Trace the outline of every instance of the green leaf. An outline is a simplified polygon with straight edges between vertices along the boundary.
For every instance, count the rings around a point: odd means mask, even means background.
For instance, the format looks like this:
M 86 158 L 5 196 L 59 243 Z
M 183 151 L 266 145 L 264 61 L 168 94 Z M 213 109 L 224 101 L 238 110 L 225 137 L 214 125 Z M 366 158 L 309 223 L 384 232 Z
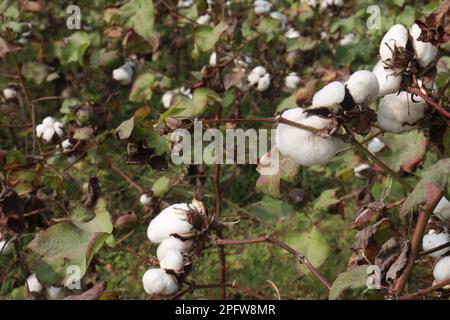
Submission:
M 86 51 L 91 44 L 91 39 L 88 33 L 79 31 L 74 33 L 69 37 L 65 39 L 66 43 L 62 51 L 62 58 L 63 62 L 68 63 L 79 63 L 82 67 L 83 63 L 83 58 Z
M 324 191 L 323 191 L 319 197 L 315 200 L 313 208 L 315 210 L 319 210 L 328 208 L 331 205 L 335 204 L 339 202 L 337 198 L 336 197 L 336 190 L 338 189 L 329 189 Z
M 288 215 L 292 213 L 293 209 L 291 205 L 281 200 L 278 200 L 268 196 L 265 196 L 259 204 L 252 207 L 249 211 L 257 217 L 264 221 L 268 222 L 275 221 L 280 218 Z
M 267 37 L 267 41 L 271 41 L 274 37 L 274 33 L 278 32 L 280 30 L 281 24 L 279 20 L 268 17 L 264 17 L 259 23 L 257 27 L 257 31 L 260 33 L 265 34 Z
M 140 103 L 150 100 L 152 93 L 152 86 L 154 82 L 155 78 L 152 73 L 144 73 L 139 76 L 133 83 L 129 97 L 129 100 L 133 102 Z
M 212 50 L 219 39 L 221 34 L 228 28 L 228 25 L 222 21 L 217 25 L 213 29 L 212 27 L 203 25 L 198 27 L 194 32 L 195 44 L 197 48 L 204 52 L 207 52 Z
M 329 294 L 329 299 L 334 300 L 338 298 L 345 290 L 350 289 L 359 289 L 367 287 L 367 282 L 369 274 L 368 273 L 368 265 L 363 265 L 354 268 L 353 270 L 339 274 L 337 278 L 332 285 Z
M 94 210 L 95 214 L 94 218 L 88 222 L 72 221 L 77 227 L 87 232 L 92 233 L 106 233 L 111 234 L 113 227 L 109 213 L 106 207 L 106 202 L 104 198 L 100 198 L 97 202 L 96 206 Z
M 192 99 L 182 94 L 178 94 L 173 97 L 173 105 L 169 110 L 162 114 L 159 121 L 162 122 L 168 117 L 196 117 L 202 115 L 206 110 L 209 102 L 214 101 L 221 101 L 220 96 L 216 92 L 211 89 L 207 88 L 199 88 L 194 91 Z
M 156 197 L 161 197 L 165 195 L 169 189 L 170 185 L 170 180 L 166 177 L 161 177 L 154 183 L 151 189 Z
M 155 18 L 154 13 L 154 9 L 152 0 L 131 0 L 126 4 L 122 6 L 116 14 L 112 17 L 112 21 L 117 22 L 125 27 L 133 28 L 135 32 L 143 38 L 148 41 L 152 41 L 153 27 Z
M 304 37 L 300 36 L 299 38 L 295 39 L 288 39 L 287 51 L 289 52 L 298 49 L 302 51 L 307 51 L 311 50 L 315 47 L 318 42 L 317 40 L 314 40 L 308 37 Z

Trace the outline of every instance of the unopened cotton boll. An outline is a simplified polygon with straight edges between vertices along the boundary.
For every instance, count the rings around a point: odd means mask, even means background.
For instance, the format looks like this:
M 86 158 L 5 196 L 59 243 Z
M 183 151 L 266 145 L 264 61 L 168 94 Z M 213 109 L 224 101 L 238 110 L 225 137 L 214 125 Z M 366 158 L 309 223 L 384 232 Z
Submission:
M 415 123 L 424 117 L 425 111 L 427 104 L 423 101 L 416 101 L 416 98 L 412 99 L 412 95 L 406 92 L 401 92 L 399 95 L 395 94 L 387 95 L 381 100 L 377 114 L 377 121 L 379 126 L 386 131 L 397 133 L 405 132 L 416 128 Z
M 6 100 L 10 100 L 15 99 L 18 95 L 18 94 L 17 90 L 10 88 L 6 88 L 3 90 L 3 94 Z
M 440 218 L 441 220 L 446 221 L 450 221 L 450 201 L 448 201 L 446 197 L 443 196 L 439 202 L 436 206 L 433 212 L 433 214 Z
M 301 165 L 305 166 L 326 164 L 334 157 L 338 148 L 338 144 L 334 138 L 330 137 L 320 137 L 307 130 L 298 128 L 287 124 L 280 123 L 277 127 L 276 132 L 276 144 L 281 154 L 290 157 Z M 282 117 L 295 122 L 318 129 L 323 129 L 330 124 L 330 120 L 322 118 L 318 116 L 307 116 L 307 113 L 301 108 L 286 110 L 282 115 Z
M 312 108 L 316 108 L 323 107 L 328 108 L 330 111 L 335 112 L 338 110 L 340 103 L 344 100 L 345 96 L 345 88 L 343 84 L 338 81 L 334 81 L 326 85 L 313 96 L 312 104 Z
M 384 96 L 388 94 L 392 94 L 399 91 L 402 79 L 401 75 L 395 76 L 392 70 L 384 67 L 382 61 L 379 61 L 375 66 L 372 72 L 376 77 L 378 81 L 379 85 L 379 96 Z
M 347 82 L 347 87 L 354 100 L 358 104 L 367 103 L 369 106 L 378 97 L 379 91 L 379 85 L 378 81 L 376 77 L 372 72 L 365 70 L 361 70 L 352 74 Z
M 211 66 L 216 66 L 217 64 L 217 56 L 216 52 L 213 52 L 210 57 L 209 60 L 210 67 Z
M 144 193 L 140 196 L 139 200 L 142 205 L 149 206 L 152 202 L 152 197 Z
M 270 12 L 272 5 L 270 2 L 263 0 L 257 0 L 255 1 L 254 2 L 254 11 L 256 15 L 264 14 Z
M 400 47 L 404 47 L 405 49 L 408 40 L 409 34 L 408 30 L 404 26 L 400 24 L 396 24 L 389 29 L 384 36 L 381 42 L 379 51 L 380 55 L 382 61 L 386 62 L 387 60 L 392 59 L 392 53 L 394 50 L 395 46 Z
M 182 272 L 184 264 L 183 259 L 183 254 L 178 250 L 174 249 L 170 249 L 166 254 L 162 260 L 160 260 L 160 265 L 161 269 L 168 270 L 172 270 L 177 273 L 178 273 Z
M 29 276 L 26 281 L 29 292 L 36 293 L 37 293 L 41 292 L 43 288 L 41 284 L 37 278 L 36 274 L 33 274 Z
M 208 14 L 204 14 L 206 15 L 202 15 L 197 18 L 196 22 L 201 25 L 205 25 L 209 24 L 210 20 L 211 20 L 211 16 Z
M 428 42 L 424 42 L 417 40 L 421 33 L 420 27 L 415 23 L 410 30 L 410 34 L 413 39 L 413 46 L 415 50 L 419 63 L 422 67 L 426 67 L 435 60 L 438 53 L 438 48 L 433 45 L 432 43 Z
M 177 238 L 173 236 L 170 236 L 170 237 L 162 241 L 159 245 L 157 249 L 157 257 L 159 261 L 163 260 L 167 253 L 171 250 L 177 250 L 181 252 L 183 252 L 191 248 L 193 243 L 192 240 L 189 240 L 185 241 Z
M 445 233 L 429 233 L 423 237 L 422 244 L 423 251 L 424 250 L 429 250 L 440 246 L 448 242 L 450 242 L 450 237 Z M 450 250 L 450 247 L 447 247 L 435 252 L 428 254 L 431 256 L 435 258 L 437 258 L 443 255 Z
M 168 91 L 163 94 L 162 101 L 163 107 L 166 109 L 170 108 L 172 99 L 174 94 L 170 91 Z
M 386 145 L 378 138 L 373 138 L 368 144 L 368 149 L 371 153 L 375 154 L 381 151 Z
M 177 279 L 172 275 L 167 274 L 164 270 L 157 268 L 153 268 L 146 271 L 143 276 L 142 280 L 144 289 L 147 294 L 168 295 L 175 293 L 178 289 Z
M 438 282 L 442 282 L 447 280 L 450 279 L 450 256 L 446 256 L 439 260 L 436 264 L 433 271 L 433 275 L 436 281 Z
M 269 88 L 271 81 L 270 74 L 267 74 L 260 78 L 260 79 L 258 82 L 257 88 L 256 88 L 257 90 L 263 92 L 261 91 L 265 91 Z
M 61 287 L 51 286 L 46 289 L 46 291 L 47 295 L 50 301 L 51 300 L 56 300 L 60 299 L 61 295 L 62 288 Z
M 300 77 L 298 76 L 296 72 L 292 72 L 287 76 L 285 78 L 285 87 L 289 89 L 290 90 L 295 90 L 297 87 L 300 81 Z
M 150 241 L 154 243 L 159 243 L 168 238 L 172 235 L 176 234 L 182 237 L 188 237 L 192 235 L 194 231 L 194 227 L 190 223 L 186 221 L 187 217 L 186 212 L 193 209 L 186 203 L 178 203 L 166 208 L 151 221 L 148 227 L 147 231 L 147 235 Z
M 131 63 L 127 63 L 114 70 L 113 71 L 113 79 L 119 82 L 123 85 L 127 85 L 131 83 L 133 78 L 133 69 Z
M 294 29 L 295 28 L 291 28 L 287 30 L 284 35 L 285 35 L 286 38 L 291 39 L 299 38 L 300 36 L 300 32 Z

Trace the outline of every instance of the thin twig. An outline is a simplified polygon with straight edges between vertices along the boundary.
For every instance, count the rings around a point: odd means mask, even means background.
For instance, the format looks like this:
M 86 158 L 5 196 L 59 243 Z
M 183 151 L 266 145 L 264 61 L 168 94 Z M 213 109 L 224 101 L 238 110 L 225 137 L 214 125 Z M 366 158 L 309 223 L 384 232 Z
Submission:
M 409 300 L 418 298 L 430 292 L 441 288 L 446 286 L 450 284 L 450 279 L 447 279 L 447 280 L 436 284 L 432 286 L 425 289 L 420 290 L 414 293 L 406 295 L 399 297 L 399 300 Z
M 447 118 L 450 118 L 450 112 L 446 110 L 442 107 L 440 105 L 425 94 L 418 88 L 409 88 L 407 91 L 410 93 L 420 96 L 423 99 L 432 107 Z
M 108 164 L 113 171 L 114 171 L 123 178 L 133 187 L 140 193 L 143 193 L 144 189 L 124 172 L 123 171 L 123 170 L 116 165 L 112 160 L 107 157 L 103 155 L 102 156 L 102 157 Z

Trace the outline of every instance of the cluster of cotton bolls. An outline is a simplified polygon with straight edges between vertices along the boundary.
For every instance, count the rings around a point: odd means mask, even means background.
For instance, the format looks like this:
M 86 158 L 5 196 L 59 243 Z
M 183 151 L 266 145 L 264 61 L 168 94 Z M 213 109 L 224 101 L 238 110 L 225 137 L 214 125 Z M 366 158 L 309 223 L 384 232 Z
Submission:
M 255 86 L 257 91 L 265 91 L 270 87 L 271 81 L 271 76 L 263 66 L 257 66 L 251 71 L 247 78 L 250 86 L 253 87 Z
M 421 68 L 426 68 L 435 61 L 438 52 L 438 48 L 427 42 L 418 41 L 421 32 L 420 27 L 415 23 L 410 30 L 400 24 L 391 27 L 384 36 L 381 42 L 379 51 L 381 60 L 376 65 L 373 70 L 380 84 L 380 96 L 384 96 L 380 103 L 378 114 L 378 125 L 383 129 L 390 132 L 399 133 L 408 131 L 417 127 L 417 122 L 424 117 L 427 104 L 423 99 L 405 91 L 399 92 L 401 88 L 402 80 L 401 70 L 396 69 L 408 68 L 408 66 L 400 67 L 396 65 L 396 51 L 406 51 L 408 42 L 412 39 L 412 46 L 414 49 L 414 56 Z M 425 93 L 425 89 L 436 92 L 436 88 L 434 84 L 429 87 L 425 88 L 419 78 L 418 84 Z
M 63 127 L 64 127 L 63 123 L 56 120 L 55 118 L 51 117 L 47 117 L 43 119 L 42 123 L 37 125 L 36 128 L 36 134 L 38 138 L 42 138 L 47 143 L 52 141 L 55 134 L 61 139 L 64 135 Z
M 160 212 L 150 223 L 147 230 L 147 236 L 150 241 L 159 245 L 157 249 L 157 257 L 161 268 L 152 268 L 146 271 L 142 279 L 144 290 L 149 294 L 166 295 L 170 295 L 178 291 L 179 287 L 178 281 L 176 275 L 184 274 L 185 266 L 190 264 L 188 257 L 193 247 L 193 239 L 197 233 L 196 227 L 190 223 L 190 213 L 197 212 L 194 206 L 186 203 L 179 203 L 171 206 Z
M 27 278 L 26 283 L 27 288 L 30 293 L 34 293 L 39 294 L 43 291 L 44 287 L 43 286 L 40 282 L 35 273 L 33 273 Z M 62 288 L 57 286 L 50 286 L 46 288 L 47 299 L 52 300 L 56 300 L 61 298 L 61 296 Z
M 134 64 L 132 62 L 128 62 L 118 68 L 113 70 L 112 75 L 114 80 L 118 81 L 119 83 L 123 85 L 127 85 L 131 83 L 133 79 L 134 72 L 133 68 Z
M 191 90 L 190 88 L 181 87 L 170 91 L 168 91 L 163 94 L 162 101 L 163 107 L 166 109 L 170 108 L 172 101 L 173 97 L 178 94 L 180 94 L 186 96 L 191 99 L 192 99 L 192 95 Z

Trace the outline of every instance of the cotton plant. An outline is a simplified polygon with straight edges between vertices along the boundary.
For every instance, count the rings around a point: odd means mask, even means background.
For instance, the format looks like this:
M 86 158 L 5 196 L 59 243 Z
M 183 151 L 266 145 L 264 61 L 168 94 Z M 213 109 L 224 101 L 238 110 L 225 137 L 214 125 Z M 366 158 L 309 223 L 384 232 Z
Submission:
M 270 12 L 272 7 L 272 3 L 269 2 L 264 0 L 257 0 L 255 1 L 254 2 L 254 11 L 256 15 L 258 15 L 265 14 Z
M 43 119 L 42 123 L 38 124 L 36 127 L 36 134 L 38 138 L 42 138 L 44 141 L 48 143 L 52 141 L 56 134 L 59 138 L 63 138 L 64 134 L 63 130 L 64 126 L 62 122 L 58 121 L 54 118 L 49 116 Z
M 113 70 L 112 75 L 114 80 L 118 81 L 120 84 L 125 85 L 129 85 L 133 80 L 134 71 L 133 68 L 134 64 L 132 62 L 128 62 L 118 68 Z

